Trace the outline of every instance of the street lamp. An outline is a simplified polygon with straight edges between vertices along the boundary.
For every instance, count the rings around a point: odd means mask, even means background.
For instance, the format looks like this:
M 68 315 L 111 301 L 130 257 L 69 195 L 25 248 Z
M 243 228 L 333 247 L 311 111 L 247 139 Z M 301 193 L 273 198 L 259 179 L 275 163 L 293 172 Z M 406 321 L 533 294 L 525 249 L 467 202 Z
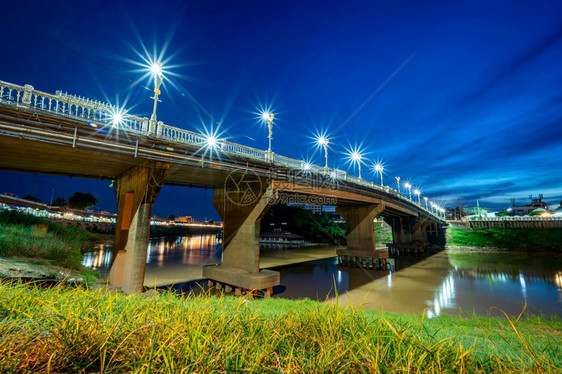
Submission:
M 425 202 L 426 210 L 430 210 L 428 208 L 428 198 L 429 197 L 425 196 L 423 198 Z
M 163 67 L 159 62 L 155 62 L 150 66 L 150 70 L 154 78 L 154 97 L 151 98 L 154 100 L 153 112 L 150 119 L 150 125 L 149 132 L 154 134 L 156 127 L 157 120 L 156 117 L 156 113 L 158 98 L 161 93 L 160 89 L 163 79 Z
M 395 178 L 397 182 L 397 190 L 399 194 L 401 193 L 400 188 L 400 179 L 402 179 L 398 176 L 395 177 Z
M 419 189 L 415 189 L 414 192 L 415 195 L 417 195 L 418 205 L 422 205 L 420 203 L 420 197 L 421 191 Z
M 361 168 L 362 156 L 359 152 L 355 151 L 351 153 L 351 160 L 354 162 L 358 163 L 358 170 L 359 174 L 358 176 L 360 180 L 361 178 Z
M 407 182 L 406 184 L 405 182 L 405 187 L 407 188 L 409 192 L 409 196 L 410 200 L 412 200 L 411 195 L 411 190 L 412 186 L 411 184 Z
M 271 155 L 272 149 L 271 145 L 272 139 L 272 135 L 273 123 L 274 115 L 272 112 L 264 111 L 261 116 L 262 120 L 267 123 L 268 129 L 268 137 L 269 143 L 268 150 L 268 154 Z
M 374 166 L 374 170 L 378 173 L 380 174 L 381 182 L 381 188 L 383 185 L 383 174 L 384 166 L 379 163 L 378 163 Z
M 431 209 L 432 212 L 435 213 L 435 205 L 433 201 L 430 201 Z
M 317 140 L 319 145 L 322 146 L 323 146 L 325 154 L 325 169 L 328 169 L 328 149 L 329 139 L 323 136 L 319 136 Z

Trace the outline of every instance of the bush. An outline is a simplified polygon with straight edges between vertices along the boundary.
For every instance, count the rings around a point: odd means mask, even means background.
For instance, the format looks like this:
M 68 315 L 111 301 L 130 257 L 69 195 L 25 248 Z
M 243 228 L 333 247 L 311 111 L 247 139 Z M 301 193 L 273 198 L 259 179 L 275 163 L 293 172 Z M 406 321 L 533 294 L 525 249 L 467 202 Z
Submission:
M 55 264 L 74 269 L 80 269 L 82 258 L 80 251 L 95 235 L 77 227 L 73 226 L 66 227 L 58 223 L 41 218 L 15 211 L 5 211 L 0 214 L 0 257 L 15 256 L 49 259 Z

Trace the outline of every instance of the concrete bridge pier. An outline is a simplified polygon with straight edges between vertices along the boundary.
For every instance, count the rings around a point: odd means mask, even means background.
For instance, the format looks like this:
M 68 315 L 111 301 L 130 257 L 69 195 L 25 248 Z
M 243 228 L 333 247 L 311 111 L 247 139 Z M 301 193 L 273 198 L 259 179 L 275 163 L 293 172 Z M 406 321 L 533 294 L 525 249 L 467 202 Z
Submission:
M 413 228 L 413 236 L 415 241 L 423 242 L 424 243 L 428 243 L 427 228 L 431 221 L 429 218 L 420 218 L 414 223 Z
M 336 210 L 346 221 L 346 236 L 347 244 L 345 249 L 338 249 L 337 252 L 339 262 L 347 264 L 359 264 L 359 266 L 368 267 L 373 264 L 373 260 L 380 257 L 375 249 L 376 242 L 374 228 L 374 220 L 381 214 L 385 207 L 384 204 L 370 204 L 368 205 L 354 205 L 337 207 Z
M 446 240 L 445 235 L 445 227 L 436 222 L 432 222 L 427 225 L 426 232 L 428 239 L 428 243 L 432 245 L 441 247 L 445 247 Z
M 130 169 L 118 177 L 114 182 L 118 206 L 118 214 L 115 231 L 113 260 L 109 275 L 109 283 L 120 288 L 127 293 L 142 292 L 144 288 L 144 279 L 150 228 L 150 221 L 152 213 L 152 208 L 163 184 L 170 165 L 157 162 L 147 162 Z
M 427 249 L 430 242 L 427 228 L 432 223 L 428 218 L 420 217 L 393 217 L 391 223 L 393 231 L 393 243 L 388 245 L 390 253 L 394 255 L 408 255 L 412 254 L 417 255 L 424 253 Z
M 212 281 L 224 284 L 227 289 L 234 288 L 237 295 L 246 290 L 266 290 L 266 296 L 271 296 L 273 287 L 280 284 L 280 272 L 259 268 L 260 262 L 260 245 L 259 241 L 260 229 L 260 222 L 271 206 L 273 194 L 272 186 L 264 186 L 250 194 L 245 191 L 230 190 L 226 185 L 215 188 L 213 204 L 223 221 L 223 246 L 222 263 L 218 265 L 211 265 L 203 267 L 203 276 Z M 248 202 L 248 196 L 254 196 Z

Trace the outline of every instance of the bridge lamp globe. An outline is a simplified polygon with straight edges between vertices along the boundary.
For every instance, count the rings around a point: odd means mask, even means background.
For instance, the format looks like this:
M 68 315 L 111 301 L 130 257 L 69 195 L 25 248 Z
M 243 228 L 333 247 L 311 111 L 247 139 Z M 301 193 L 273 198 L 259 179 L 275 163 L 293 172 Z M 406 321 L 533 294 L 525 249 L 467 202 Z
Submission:
M 317 139 L 318 144 L 323 147 L 325 155 L 325 169 L 328 169 L 328 149 L 329 139 L 323 136 L 319 136 Z
M 404 186 L 408 189 L 409 193 L 409 197 L 411 201 L 411 190 L 412 186 L 411 184 L 407 182 Z
M 212 149 L 213 149 L 217 146 L 218 142 L 218 141 L 215 136 L 209 136 L 206 138 L 207 148 Z
M 358 170 L 359 174 L 358 176 L 361 180 L 361 168 L 362 156 L 359 152 L 355 151 L 353 152 L 352 152 L 350 156 L 352 161 L 353 162 L 358 164 Z
M 383 186 L 383 176 L 384 166 L 382 164 L 378 163 L 374 166 L 375 173 L 376 172 L 380 174 L 381 182 L 381 186 Z
M 163 70 L 162 67 L 163 66 L 159 63 L 155 63 L 150 66 L 150 70 L 151 72 L 154 76 L 161 75 Z
M 114 113 L 112 117 L 112 124 L 113 126 L 117 126 L 123 121 L 123 117 L 121 113 Z

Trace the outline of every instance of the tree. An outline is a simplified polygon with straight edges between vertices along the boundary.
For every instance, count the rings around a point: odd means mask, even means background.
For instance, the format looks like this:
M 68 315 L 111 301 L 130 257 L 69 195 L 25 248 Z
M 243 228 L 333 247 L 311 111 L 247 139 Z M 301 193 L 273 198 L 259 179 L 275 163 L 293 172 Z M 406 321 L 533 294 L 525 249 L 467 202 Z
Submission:
M 29 195 L 27 195 L 23 198 L 26 200 L 33 201 L 39 203 L 43 202 L 39 198 Z
M 175 216 L 176 215 L 172 214 L 168 216 L 168 220 L 172 221 L 175 220 Z
M 75 192 L 72 196 L 68 198 L 68 207 L 71 208 L 83 210 L 96 205 L 98 201 L 91 193 L 87 193 Z
M 64 206 L 66 205 L 66 201 L 65 199 L 61 197 L 57 197 L 52 203 L 52 206 Z

